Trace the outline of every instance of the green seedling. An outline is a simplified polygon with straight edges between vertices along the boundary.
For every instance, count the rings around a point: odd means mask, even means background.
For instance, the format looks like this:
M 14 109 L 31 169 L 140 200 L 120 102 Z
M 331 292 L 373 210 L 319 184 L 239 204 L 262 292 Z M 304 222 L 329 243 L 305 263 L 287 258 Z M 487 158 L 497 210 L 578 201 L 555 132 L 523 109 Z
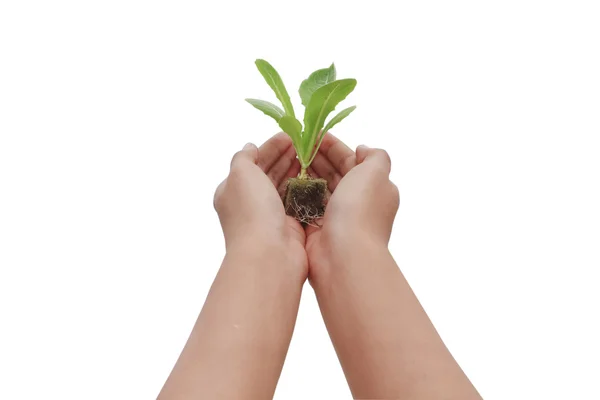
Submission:
M 355 79 L 346 79 L 336 80 L 336 71 L 334 63 L 328 68 L 317 70 L 301 83 L 299 93 L 305 107 L 304 118 L 304 127 L 296 117 L 289 95 L 279 74 L 266 60 L 256 60 L 256 66 L 283 106 L 283 110 L 276 105 L 263 100 L 251 99 L 245 99 L 253 106 L 272 118 L 279 124 L 280 128 L 290 136 L 297 153 L 301 168 L 300 177 L 304 179 L 307 170 L 317 153 L 326 132 L 345 118 L 357 107 L 354 106 L 344 109 L 325 124 L 326 119 L 339 103 L 345 99 L 354 89 L 357 83 Z
M 336 70 L 334 64 L 327 68 L 317 70 L 301 83 L 299 90 L 300 97 L 305 108 L 303 121 L 304 125 L 297 119 L 288 93 L 279 74 L 267 61 L 259 59 L 256 63 L 257 68 L 273 91 L 283 108 L 264 100 L 246 99 L 250 104 L 275 120 L 283 131 L 289 135 L 297 154 L 301 169 L 298 178 L 290 178 L 284 200 L 286 211 L 302 222 L 310 223 L 316 218 L 322 216 L 324 212 L 327 188 L 325 180 L 319 179 L 312 179 L 307 172 L 316 155 L 326 133 L 350 114 L 357 107 L 353 106 L 341 111 L 325 123 L 328 117 L 340 102 L 344 100 L 354 89 L 357 83 L 355 79 L 346 79 L 336 80 Z

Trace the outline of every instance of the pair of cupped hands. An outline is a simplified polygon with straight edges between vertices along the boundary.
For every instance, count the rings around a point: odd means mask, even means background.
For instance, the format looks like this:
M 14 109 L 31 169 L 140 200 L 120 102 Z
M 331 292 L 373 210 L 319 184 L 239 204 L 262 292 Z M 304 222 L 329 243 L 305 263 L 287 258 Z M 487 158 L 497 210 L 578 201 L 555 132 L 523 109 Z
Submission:
M 278 133 L 258 148 L 250 143 L 234 155 L 228 177 L 217 188 L 214 199 L 214 204 L 223 229 L 227 252 L 241 252 L 248 251 L 265 256 L 281 257 L 283 268 L 290 268 L 290 272 L 313 281 L 321 274 L 326 274 L 338 254 L 358 250 L 362 247 L 387 249 L 393 223 L 399 204 L 399 193 L 397 188 L 389 179 L 391 164 L 388 154 L 383 150 L 360 145 L 355 152 L 331 134 L 327 134 L 308 172 L 311 176 L 326 179 L 331 192 L 323 218 L 305 227 L 292 217 L 286 215 L 281 198 L 288 178 L 297 176 L 301 169 L 291 140 L 285 133 Z

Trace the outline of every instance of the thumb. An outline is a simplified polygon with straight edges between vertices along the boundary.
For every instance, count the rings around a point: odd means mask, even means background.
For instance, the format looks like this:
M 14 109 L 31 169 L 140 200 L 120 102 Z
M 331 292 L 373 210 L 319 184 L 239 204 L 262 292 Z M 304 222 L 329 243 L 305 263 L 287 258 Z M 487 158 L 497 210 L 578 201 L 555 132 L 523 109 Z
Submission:
M 359 164 L 368 163 L 381 168 L 389 173 L 391 170 L 391 160 L 389 154 L 384 150 L 375 148 L 371 148 L 364 145 L 359 145 L 356 150 L 356 159 L 357 165 Z
M 245 163 L 250 162 L 253 164 L 257 164 L 258 160 L 258 148 L 252 143 L 247 143 L 242 150 L 237 152 L 233 157 L 231 163 L 232 169 L 236 165 Z
M 312 234 L 317 232 L 320 231 L 323 225 L 323 217 L 320 217 L 315 220 L 310 224 L 306 225 L 305 229 L 306 237 L 308 237 Z
M 368 153 L 371 149 L 368 146 L 364 145 L 359 145 L 356 149 L 356 160 L 357 164 L 358 164 L 362 163 L 365 159 Z

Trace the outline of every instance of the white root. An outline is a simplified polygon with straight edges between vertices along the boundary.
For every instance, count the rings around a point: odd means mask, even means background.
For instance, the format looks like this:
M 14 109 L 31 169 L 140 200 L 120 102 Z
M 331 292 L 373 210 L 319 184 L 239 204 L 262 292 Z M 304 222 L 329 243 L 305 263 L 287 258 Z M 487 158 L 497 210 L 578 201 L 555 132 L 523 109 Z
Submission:
M 294 210 L 296 219 L 300 222 L 308 225 L 318 227 L 314 222 L 317 219 L 321 218 L 324 214 L 322 210 L 318 210 L 313 207 L 302 205 L 297 203 L 296 199 L 293 199 L 294 202 L 293 209 Z

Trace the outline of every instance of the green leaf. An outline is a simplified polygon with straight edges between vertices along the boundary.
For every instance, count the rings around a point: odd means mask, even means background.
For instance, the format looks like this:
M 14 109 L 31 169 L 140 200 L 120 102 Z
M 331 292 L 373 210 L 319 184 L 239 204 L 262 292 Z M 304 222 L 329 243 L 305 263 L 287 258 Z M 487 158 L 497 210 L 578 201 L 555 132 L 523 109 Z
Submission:
M 351 113 L 356 109 L 356 106 L 352 106 L 341 111 L 329 121 L 323 130 L 323 134 L 322 136 L 335 126 L 337 124 L 347 117 Z
M 338 104 L 346 98 L 354 89 L 357 83 L 355 79 L 344 79 L 335 81 L 321 87 L 314 92 L 306 108 L 304 118 L 305 131 L 302 137 L 303 153 L 310 155 L 314 147 L 319 134 L 325 123 L 326 118 L 335 108 Z M 301 160 L 300 161 L 306 165 L 302 166 L 307 169 L 310 160 Z
M 265 114 L 273 118 L 277 122 L 279 122 L 281 118 L 285 115 L 283 110 L 282 110 L 276 105 L 269 102 L 257 99 L 246 99 L 246 101 L 256 108 L 261 111 Z
M 258 69 L 268 84 L 275 93 L 277 97 L 282 104 L 286 114 L 290 116 L 295 117 L 294 111 L 287 91 L 280 76 L 274 68 L 265 60 L 258 59 L 255 63 Z
M 301 84 L 299 89 L 299 93 L 301 97 L 303 106 L 307 106 L 312 95 L 317 89 L 327 84 L 336 80 L 336 70 L 333 63 L 329 68 L 321 69 L 314 72 L 305 80 Z
M 352 106 L 341 111 L 329 121 L 321 133 L 311 158 L 309 164 L 313 161 L 324 138 L 327 132 L 353 112 L 356 108 L 356 106 Z
M 279 124 L 280 128 L 291 137 L 294 146 L 296 150 L 299 155 L 298 151 L 302 151 L 298 145 L 300 141 L 302 129 L 302 124 L 295 117 L 289 116 L 284 116 L 280 119 Z

